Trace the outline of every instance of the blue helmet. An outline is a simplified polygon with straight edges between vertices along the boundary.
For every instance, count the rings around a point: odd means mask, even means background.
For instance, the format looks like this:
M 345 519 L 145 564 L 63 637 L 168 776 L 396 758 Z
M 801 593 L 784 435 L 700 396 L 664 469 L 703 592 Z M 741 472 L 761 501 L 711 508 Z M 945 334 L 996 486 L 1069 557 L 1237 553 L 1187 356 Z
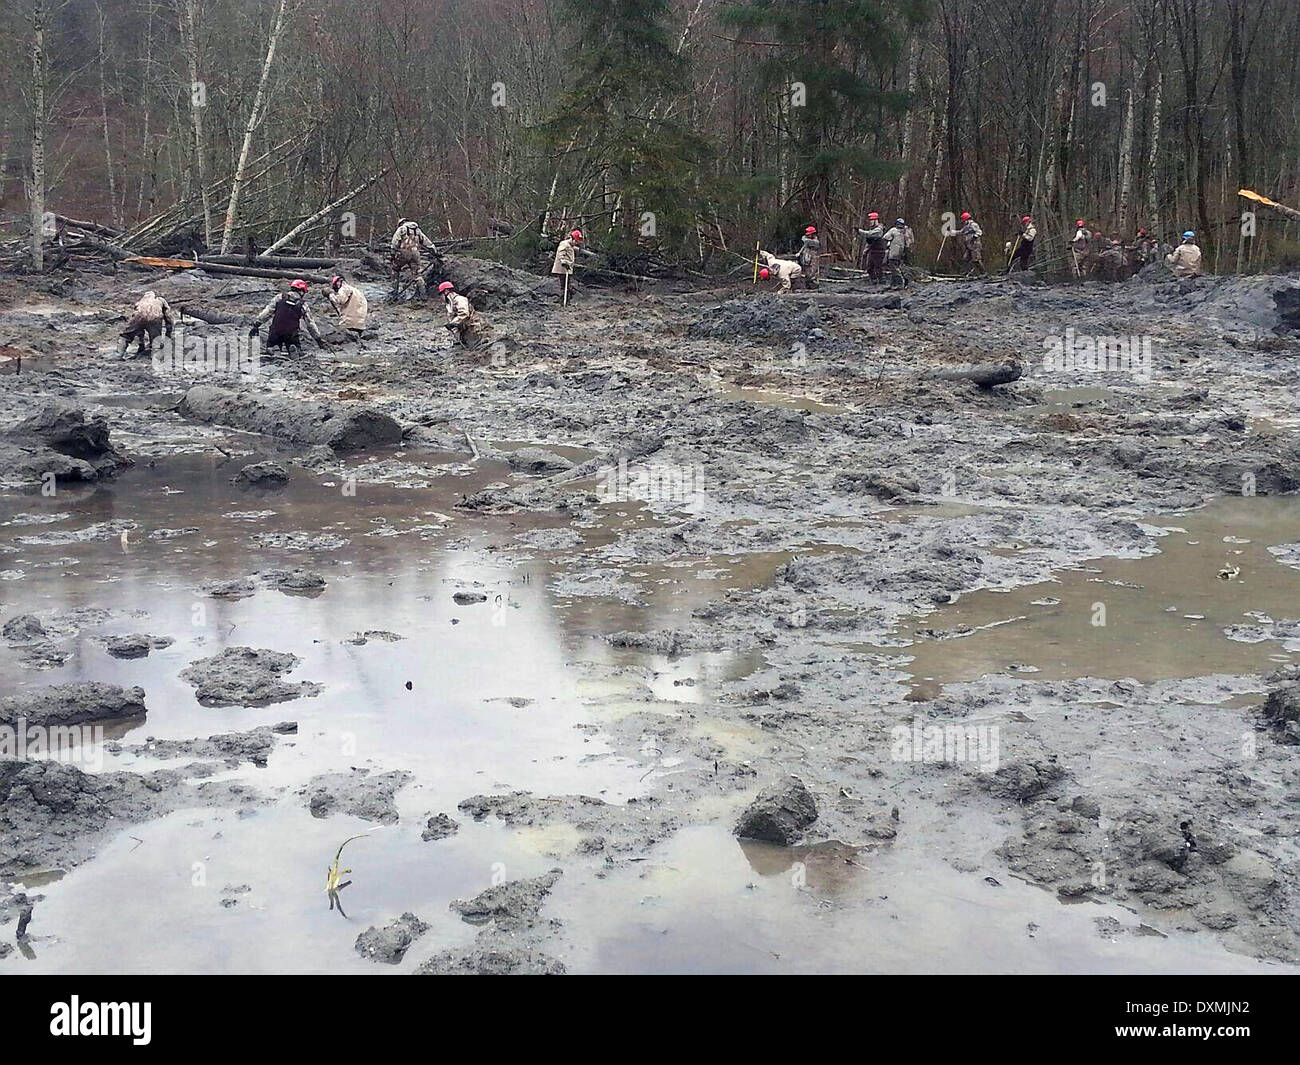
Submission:
M 1183 239 L 1188 240 L 1193 239 L 1195 235 L 1194 231 L 1188 230 L 1182 234 Z

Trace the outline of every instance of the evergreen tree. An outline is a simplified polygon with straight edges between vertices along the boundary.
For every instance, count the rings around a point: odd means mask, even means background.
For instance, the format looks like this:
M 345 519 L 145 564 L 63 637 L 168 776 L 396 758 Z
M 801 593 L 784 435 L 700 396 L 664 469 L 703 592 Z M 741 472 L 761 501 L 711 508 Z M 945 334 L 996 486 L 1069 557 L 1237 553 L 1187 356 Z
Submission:
M 873 125 L 878 127 L 907 109 L 912 101 L 906 92 L 887 88 L 884 73 L 894 66 L 908 27 L 920 26 L 928 15 L 928 0 L 747 0 L 729 5 L 723 14 L 727 22 L 759 42 L 765 58 L 757 64 L 757 82 L 771 98 L 772 119 L 781 142 L 776 157 L 789 189 L 784 205 L 793 217 L 827 217 L 831 212 L 831 195 L 846 175 L 862 179 L 894 177 L 901 167 L 887 158 L 898 151 L 877 153 L 864 144 Z
M 679 245 L 693 229 L 701 200 L 699 174 L 707 155 L 707 142 L 681 123 L 674 107 L 686 83 L 689 65 L 674 48 L 668 25 L 670 0 L 561 0 L 561 14 L 575 34 L 567 65 L 571 75 L 554 114 L 543 128 L 548 144 L 557 155 L 557 176 L 563 176 L 562 194 L 547 209 L 566 203 L 574 216 L 584 216 L 608 226 L 615 241 L 668 246 Z

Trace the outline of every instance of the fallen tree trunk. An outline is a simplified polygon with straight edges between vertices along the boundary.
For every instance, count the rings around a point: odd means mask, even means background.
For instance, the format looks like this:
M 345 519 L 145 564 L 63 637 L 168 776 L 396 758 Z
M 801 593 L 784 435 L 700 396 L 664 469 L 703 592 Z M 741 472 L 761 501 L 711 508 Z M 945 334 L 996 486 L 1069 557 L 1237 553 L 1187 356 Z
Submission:
M 259 259 L 268 257 L 320 220 L 384 177 L 390 168 L 385 167 L 365 181 L 349 191 L 343 196 L 322 208 L 287 233 L 260 254 Z
M 325 269 L 337 267 L 337 259 L 293 256 L 265 256 L 261 255 L 251 258 L 245 255 L 210 255 L 201 257 L 199 265 L 210 264 L 236 266 L 243 265 L 254 266 L 258 268 L 284 269 L 305 268 Z
M 208 324 L 217 325 L 226 325 L 244 323 L 248 321 L 248 317 L 233 314 L 226 312 L 210 310 L 202 307 L 194 307 L 187 305 L 179 305 L 179 312 L 182 318 L 189 317 Z
M 207 262 L 193 262 L 185 260 L 165 259 L 151 259 L 147 257 L 129 256 L 123 264 L 144 269 L 195 269 L 211 274 L 228 275 L 287 280 L 299 279 L 318 284 L 328 284 L 328 278 L 322 275 L 307 274 L 291 270 L 278 270 L 246 266 L 231 266 Z
M 74 219 L 66 216 L 55 214 L 55 220 L 64 226 L 113 238 L 120 238 L 123 234 L 119 230 L 93 222 Z
M 1010 360 L 1001 364 L 985 364 L 942 370 L 929 371 L 919 376 L 924 380 L 969 381 L 982 388 L 1008 384 L 1017 380 L 1024 374 L 1024 367 L 1018 362 Z

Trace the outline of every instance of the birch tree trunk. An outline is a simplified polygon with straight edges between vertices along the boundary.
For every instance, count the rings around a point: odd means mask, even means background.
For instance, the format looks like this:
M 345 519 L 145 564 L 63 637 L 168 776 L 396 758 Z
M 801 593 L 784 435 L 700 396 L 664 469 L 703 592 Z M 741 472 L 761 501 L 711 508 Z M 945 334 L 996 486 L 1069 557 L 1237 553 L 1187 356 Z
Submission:
M 107 93 L 104 44 L 105 19 L 102 6 L 96 4 L 99 18 L 99 49 L 98 56 L 99 78 L 99 90 L 101 109 L 101 117 L 110 205 L 110 216 L 113 226 L 118 229 L 122 228 L 117 195 L 117 190 L 107 109 Z
M 1157 196 L 1157 167 L 1161 128 L 1161 114 L 1163 79 L 1163 71 L 1157 70 L 1152 111 L 1151 130 L 1148 157 L 1147 198 L 1147 209 L 1153 233 L 1160 233 L 1159 206 Z
M 262 120 L 267 86 L 278 43 L 284 31 L 287 0 L 279 0 L 276 17 L 269 34 L 266 54 L 257 91 L 247 125 L 233 179 L 225 217 L 221 245 L 221 254 L 228 254 L 237 213 L 239 198 L 254 134 Z
M 201 199 L 205 246 L 211 246 L 212 236 L 210 197 L 205 170 L 205 148 L 202 115 L 206 100 L 201 88 L 199 54 L 197 34 L 197 0 L 184 0 L 181 30 L 191 78 L 190 99 L 191 132 L 193 141 L 190 180 L 197 178 Z M 187 191 L 187 195 L 192 192 L 192 185 Z
M 1126 106 L 1120 146 L 1120 166 L 1118 200 L 1118 220 L 1121 233 L 1127 234 L 1129 230 L 1129 212 L 1131 192 L 1134 110 L 1133 90 L 1129 88 L 1126 92 Z
M 31 226 L 30 249 L 35 269 L 39 271 L 44 268 L 43 239 L 45 208 L 45 142 L 46 106 L 45 91 L 46 71 L 45 34 L 48 22 L 45 0 L 35 0 L 32 16 L 32 97 L 31 170 L 28 189 L 29 213 Z

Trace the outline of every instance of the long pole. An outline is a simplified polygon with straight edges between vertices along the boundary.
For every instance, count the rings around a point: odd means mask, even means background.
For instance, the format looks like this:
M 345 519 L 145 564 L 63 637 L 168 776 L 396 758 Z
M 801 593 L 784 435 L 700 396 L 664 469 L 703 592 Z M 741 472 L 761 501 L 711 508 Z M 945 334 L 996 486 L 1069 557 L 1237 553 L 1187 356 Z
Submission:
M 755 253 L 753 267 L 753 283 L 756 285 L 758 278 L 758 270 L 759 254 L 761 247 L 761 241 L 756 241 Z

